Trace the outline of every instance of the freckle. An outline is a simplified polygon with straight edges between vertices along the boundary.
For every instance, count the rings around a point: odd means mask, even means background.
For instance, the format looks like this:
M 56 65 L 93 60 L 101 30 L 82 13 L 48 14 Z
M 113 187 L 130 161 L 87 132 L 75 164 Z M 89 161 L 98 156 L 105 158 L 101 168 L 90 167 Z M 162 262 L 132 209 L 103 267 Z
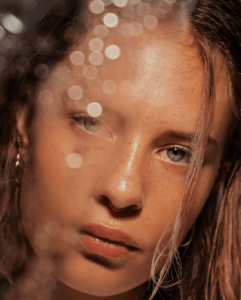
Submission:
M 129 142 L 129 145 L 131 145 L 131 142 Z

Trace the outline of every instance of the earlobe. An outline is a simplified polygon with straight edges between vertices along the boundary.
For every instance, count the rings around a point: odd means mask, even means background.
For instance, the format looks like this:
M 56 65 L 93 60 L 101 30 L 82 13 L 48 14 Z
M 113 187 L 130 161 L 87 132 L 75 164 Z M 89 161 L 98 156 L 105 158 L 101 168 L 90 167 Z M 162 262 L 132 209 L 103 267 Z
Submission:
M 212 194 L 216 192 L 222 184 L 226 181 L 227 177 L 231 170 L 232 166 L 232 162 L 229 160 L 225 160 L 220 167 L 212 189 L 210 194 Z
M 19 138 L 18 147 L 20 149 L 18 149 L 21 156 L 21 159 L 25 162 L 29 147 L 29 136 L 27 128 L 27 120 L 29 115 L 29 111 L 27 107 L 28 106 L 25 106 L 18 109 L 16 115 L 16 126 L 18 135 L 20 139 Z

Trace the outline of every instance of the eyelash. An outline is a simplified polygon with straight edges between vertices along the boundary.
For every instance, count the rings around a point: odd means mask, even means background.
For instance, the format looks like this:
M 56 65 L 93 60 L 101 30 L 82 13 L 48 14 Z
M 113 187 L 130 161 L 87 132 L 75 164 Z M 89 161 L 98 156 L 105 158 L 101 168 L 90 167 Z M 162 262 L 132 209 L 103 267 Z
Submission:
M 99 129 L 97 128 L 96 130 L 92 130 L 88 129 L 85 123 L 85 121 L 95 122 L 93 126 L 96 124 L 100 126 L 100 122 L 96 119 L 98 118 L 93 118 L 88 115 L 84 114 L 81 114 L 77 115 L 70 117 L 77 122 L 80 126 L 84 127 L 85 130 L 89 132 L 95 132 Z
M 167 162 L 172 164 L 177 165 L 185 166 L 190 163 L 191 156 L 192 154 L 191 150 L 185 147 L 177 145 L 173 145 L 165 149 L 159 151 L 159 153 L 162 153 L 166 151 L 166 156 L 165 154 L 163 155 L 167 157 L 160 156 L 161 159 Z M 172 160 L 168 154 L 168 151 L 173 151 L 175 150 L 179 151 L 179 155 L 181 151 L 183 155 L 179 161 Z M 185 158 L 186 162 L 182 162 Z M 174 158 L 174 155 L 173 156 Z
M 180 165 L 184 166 L 188 164 L 190 162 L 191 154 L 191 150 L 185 147 L 177 145 L 173 145 L 169 147 L 168 148 L 159 150 L 158 153 L 162 153 L 166 151 L 166 157 L 160 156 L 159 157 L 166 162 L 176 165 Z M 99 121 L 95 118 L 90 117 L 89 115 L 84 114 L 80 114 L 72 117 L 72 119 L 76 121 L 80 126 L 84 127 L 84 129 L 90 133 L 93 133 L 97 131 L 100 127 L 94 130 L 92 130 L 88 129 L 85 123 L 85 121 L 96 122 L 93 126 L 97 124 L 98 125 L 100 126 L 101 125 Z M 183 152 L 183 156 L 181 157 L 180 161 L 173 161 L 168 154 L 168 151 L 173 151 L 176 150 L 182 152 Z M 184 159 L 188 160 L 187 161 L 183 163 L 181 161 Z

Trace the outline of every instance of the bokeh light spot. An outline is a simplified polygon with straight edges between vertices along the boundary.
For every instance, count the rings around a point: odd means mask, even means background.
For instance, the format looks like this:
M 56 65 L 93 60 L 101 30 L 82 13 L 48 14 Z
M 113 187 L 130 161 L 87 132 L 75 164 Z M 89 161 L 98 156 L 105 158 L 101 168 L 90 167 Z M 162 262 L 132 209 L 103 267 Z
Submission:
M 93 1 L 92 1 L 90 5 L 90 9 L 93 13 L 97 14 L 101 14 L 104 10 L 105 6 L 103 2 L 100 0 L 95 0 Z
M 103 19 L 104 24 L 108 27 L 112 28 L 116 26 L 118 23 L 118 18 L 116 14 L 113 13 L 109 13 L 105 15 Z
M 102 106 L 98 103 L 93 102 L 89 104 L 87 108 L 87 110 L 88 114 L 92 117 L 99 117 L 101 115 L 102 111 Z
M 7 14 L 2 17 L 2 23 L 5 28 L 12 33 L 17 34 L 22 33 L 24 29 L 24 25 L 22 21 L 21 21 L 13 15 L 11 14 Z
M 72 153 L 68 155 L 67 160 L 67 165 L 71 168 L 79 168 L 82 164 L 83 160 L 81 156 L 82 155 L 80 155 L 76 153 Z
M 34 72 L 35 76 L 42 79 L 42 78 L 46 78 L 48 74 L 49 69 L 46 65 L 42 64 L 39 64 L 35 67 Z
M 136 36 L 140 36 L 143 32 L 143 28 L 142 24 L 141 24 L 137 22 L 133 22 L 131 23 L 135 30 L 133 35 Z
M 148 15 L 144 18 L 143 22 L 146 28 L 149 29 L 153 29 L 157 27 L 158 21 L 156 17 L 152 15 Z
M 123 7 L 127 5 L 128 0 L 113 0 L 113 4 L 118 7 Z
M 128 38 L 132 37 L 135 33 L 135 29 L 133 25 L 128 23 L 124 24 L 121 27 L 121 33 L 124 37 Z
M 112 4 L 112 0 L 102 0 L 105 6 L 108 6 Z
M 43 104 L 50 104 L 52 102 L 53 98 L 52 92 L 48 90 L 44 90 L 40 92 L 39 95 L 39 101 Z
M 175 0 L 162 0 L 165 2 L 171 4 L 173 4 L 177 1 Z
M 151 10 L 152 10 L 150 5 L 146 3 L 142 3 L 140 4 L 139 4 L 137 8 L 137 12 L 139 16 L 143 17 L 147 15 L 150 15 L 151 14 Z
M 94 33 L 96 37 L 102 39 L 108 36 L 109 32 L 108 28 L 104 25 L 97 25 L 94 29 Z
M 102 90 L 107 94 L 113 94 L 116 90 L 117 87 L 115 82 L 112 80 L 107 80 L 103 82 L 102 86 Z
M 120 56 L 121 52 L 120 48 L 118 46 L 114 45 L 112 45 L 108 46 L 105 50 L 105 53 L 106 57 L 113 60 L 118 58 Z
M 104 59 L 104 57 L 102 53 L 100 52 L 94 51 L 96 52 L 92 52 L 89 57 L 89 59 L 90 63 L 94 65 L 98 65 L 102 64 L 102 63 Z
M 129 0 L 129 3 L 133 5 L 137 5 L 141 3 L 141 0 Z
M 133 87 L 133 85 L 130 81 L 126 80 L 123 80 L 119 85 L 119 90 L 122 94 L 127 95 L 130 93 Z
M 170 1 L 159 1 L 158 5 L 158 9 L 163 13 L 165 14 L 170 12 L 172 9 L 172 2 Z
M 81 65 L 74 65 L 72 68 L 72 73 L 76 76 L 78 77 L 82 77 L 83 76 L 83 72 L 86 66 L 87 65 L 83 64 Z
M 103 49 L 104 45 L 103 41 L 102 40 L 98 38 L 93 38 L 95 39 L 91 39 L 89 43 L 89 47 L 91 51 L 101 51 Z
M 79 100 L 83 95 L 83 91 L 81 87 L 79 86 L 73 86 L 69 88 L 68 92 L 68 96 L 73 100 Z
M 84 60 L 85 60 L 85 56 L 82 52 L 78 51 L 74 51 L 70 56 L 70 61 L 73 62 L 71 63 L 75 65 L 79 65 L 83 64 Z
M 98 74 L 98 71 L 96 67 L 92 66 L 87 66 L 84 70 L 83 74 L 85 78 L 89 80 L 93 80 L 93 79 L 97 78 Z

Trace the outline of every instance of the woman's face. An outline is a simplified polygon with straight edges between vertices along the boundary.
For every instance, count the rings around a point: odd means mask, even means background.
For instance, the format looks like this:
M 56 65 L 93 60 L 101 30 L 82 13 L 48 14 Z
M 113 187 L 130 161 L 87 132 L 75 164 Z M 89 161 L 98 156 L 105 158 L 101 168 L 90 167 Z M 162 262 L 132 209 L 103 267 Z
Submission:
M 96 79 L 90 80 L 85 77 L 70 60 L 70 55 L 52 71 L 40 87 L 36 97 L 37 107 L 36 115 L 31 130 L 30 145 L 20 116 L 18 127 L 23 139 L 22 152 L 27 151 L 25 158 L 25 169 L 22 183 L 21 210 L 24 228 L 31 244 L 38 257 L 53 261 L 55 265 L 55 276 L 67 286 L 83 293 L 99 296 L 110 296 L 126 292 L 140 285 L 149 279 L 152 259 L 158 241 L 168 224 L 173 222 L 178 207 L 181 201 L 191 148 L 190 137 L 196 132 L 202 95 L 203 77 L 203 66 L 196 46 L 186 46 L 146 35 L 146 42 L 139 40 L 129 42 L 129 47 L 125 46 L 124 39 L 112 37 L 107 40 L 105 45 L 116 44 L 121 47 L 122 53 L 118 59 L 110 60 L 105 57 L 104 62 L 97 67 L 98 75 Z M 190 212 L 187 216 L 187 224 L 183 231 L 187 232 L 202 208 L 211 190 L 218 170 L 230 120 L 226 117 L 229 111 L 223 76 L 216 77 L 217 87 L 217 99 L 216 110 L 210 134 L 210 143 L 198 184 L 198 190 Z M 92 37 L 90 33 L 90 37 L 73 51 L 83 51 L 86 57 L 85 64 L 88 65 L 88 42 Z M 166 243 L 171 234 L 171 226 L 163 238 Z M 112 206 L 124 210 L 115 211 Z M 100 115 L 93 119 L 90 115 Z M 80 98 L 82 88 L 84 96 Z M 158 264 L 159 271 L 163 263 Z

